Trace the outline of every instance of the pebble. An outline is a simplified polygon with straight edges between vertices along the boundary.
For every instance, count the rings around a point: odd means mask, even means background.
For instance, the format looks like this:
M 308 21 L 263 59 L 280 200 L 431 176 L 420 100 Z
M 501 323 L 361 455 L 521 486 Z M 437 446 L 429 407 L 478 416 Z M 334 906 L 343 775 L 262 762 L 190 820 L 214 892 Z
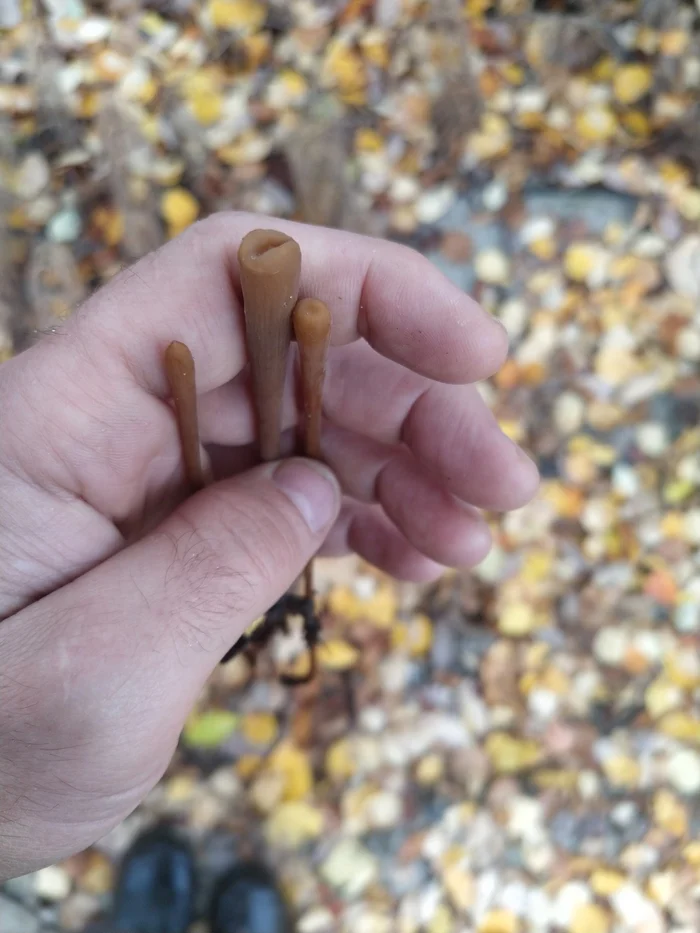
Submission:
M 528 696 L 528 708 L 532 715 L 537 719 L 545 722 L 555 717 L 559 709 L 560 702 L 558 696 L 554 692 L 544 689 L 533 689 Z
M 15 174 L 14 185 L 15 194 L 21 199 L 30 201 L 38 197 L 50 183 L 50 169 L 47 161 L 43 154 L 37 151 L 33 151 L 26 156 L 20 164 Z
M 228 804 L 212 794 L 206 792 L 195 796 L 189 810 L 190 826 L 201 833 L 211 830 L 224 820 L 227 814 Z
M 619 67 L 615 73 L 613 86 L 615 97 L 622 103 L 627 105 L 636 103 L 650 90 L 653 78 L 651 69 L 648 65 L 639 63 L 631 63 Z
M 40 918 L 18 903 L 0 894 L 0 933 L 38 933 L 40 926 Z
M 455 189 L 449 185 L 444 185 L 424 192 L 420 195 L 416 204 L 416 216 L 419 222 L 425 224 L 434 224 L 447 214 L 456 199 Z
M 222 767 L 213 772 L 209 779 L 209 784 L 213 792 L 223 799 L 230 802 L 234 800 L 241 795 L 242 789 L 241 781 L 234 771 L 229 767 Z
M 71 889 L 71 879 L 67 872 L 61 867 L 57 865 L 53 865 L 45 868 L 35 873 L 34 877 L 35 881 L 35 891 L 40 898 L 51 901 L 59 901 L 65 898 L 69 893 Z
M 302 915 L 297 922 L 297 927 L 298 933 L 330 933 L 334 928 L 335 921 L 333 913 L 327 907 L 314 907 Z
M 89 922 L 97 916 L 101 909 L 101 903 L 99 898 L 91 894 L 80 892 L 69 895 L 61 904 L 59 914 L 60 926 L 62 933 L 82 933 L 87 927 Z M 0 917 L 0 933 L 2 933 L 2 923 Z
M 666 925 L 658 909 L 641 891 L 633 882 L 626 882 L 610 895 L 610 902 L 619 918 L 632 929 L 641 933 L 665 933 Z
M 613 467 L 611 478 L 613 490 L 619 495 L 627 499 L 631 498 L 638 494 L 641 488 L 641 484 L 638 472 L 630 465 L 623 463 L 618 463 Z
M 660 457 L 668 447 L 669 443 L 666 427 L 662 424 L 658 422 L 648 422 L 638 427 L 636 434 L 637 443 L 641 452 L 650 457 Z
M 266 825 L 266 835 L 270 845 L 284 849 L 297 849 L 320 836 L 324 826 L 324 817 L 322 812 L 316 807 L 304 801 L 290 801 L 281 804 L 275 809 Z
M 665 678 L 661 677 L 653 681 L 645 692 L 645 705 L 649 714 L 653 719 L 657 719 L 674 709 L 678 708 L 682 704 L 684 696 L 682 689 Z
M 673 618 L 675 629 L 683 634 L 688 634 L 700 632 L 700 605 L 694 601 L 682 602 L 675 610 Z
M 687 749 L 683 749 L 672 754 L 666 765 L 666 772 L 669 783 L 680 793 L 687 795 L 694 795 L 700 792 L 700 753 Z
M 0 29 L 4 29 L 8 30 L 13 29 L 21 23 L 22 16 L 20 0 L 4 0 L 0 5 Z
M 700 333 L 694 327 L 685 327 L 679 333 L 676 339 L 676 350 L 680 357 L 691 362 L 697 362 L 700 358 Z
M 604 908 L 597 904 L 580 904 L 574 911 L 569 928 L 570 933 L 608 933 L 611 926 L 611 919 L 608 913 Z
M 517 916 L 509 910 L 501 908 L 490 909 L 477 926 L 478 933 L 519 933 L 519 929 L 520 925 Z
M 511 339 L 515 339 L 522 335 L 527 326 L 529 315 L 529 310 L 524 300 L 513 298 L 504 302 L 498 309 L 498 317 L 506 328 L 508 334 Z
M 478 279 L 487 284 L 498 285 L 506 285 L 510 274 L 510 263 L 507 256 L 500 250 L 496 249 L 487 249 L 476 254 L 475 261 L 475 272 Z
M 376 858 L 358 841 L 348 837 L 336 843 L 324 861 L 321 866 L 321 873 L 326 882 L 338 891 L 341 896 L 348 900 L 358 897 L 371 884 L 378 878 L 379 868 Z
M 592 900 L 592 893 L 588 885 L 580 881 L 570 881 L 563 885 L 556 895 L 553 905 L 553 923 L 569 931 L 575 916 L 582 906 L 588 905 Z
M 114 881 L 114 872 L 112 863 L 104 854 L 93 849 L 85 853 L 86 863 L 79 879 L 79 886 L 81 890 L 95 896 L 104 895 L 112 889 Z
M 629 631 L 620 627 L 609 626 L 604 628 L 597 633 L 593 645 L 594 654 L 602 663 L 612 666 L 618 666 L 622 663 L 631 641 L 631 637 Z
M 39 226 L 45 225 L 57 210 L 57 201 L 53 196 L 46 194 L 34 197 L 26 207 L 26 214 L 27 218 L 30 222 Z
M 688 236 L 675 246 L 666 258 L 665 269 L 667 277 L 672 288 L 680 295 L 696 300 L 700 297 L 700 236 L 694 234 Z
M 46 233 L 49 240 L 56 243 L 71 243 L 78 239 L 81 233 L 82 227 L 82 223 L 80 215 L 76 209 L 72 208 L 64 208 L 52 216 L 46 227 Z
M 416 202 L 420 194 L 420 190 L 418 182 L 413 178 L 409 176 L 399 176 L 392 182 L 389 193 L 391 200 L 396 204 L 406 204 Z
M 557 399 L 554 406 L 554 417 L 555 423 L 559 431 L 563 434 L 570 434 L 579 430 L 583 422 L 585 411 L 585 405 L 583 399 L 577 394 L 570 392 L 564 392 Z
M 360 713 L 359 722 L 362 729 L 370 733 L 383 733 L 387 726 L 387 714 L 385 710 L 378 706 L 366 706 Z
M 506 204 L 508 200 L 508 188 L 501 180 L 494 180 L 485 186 L 482 193 L 482 197 L 484 206 L 487 211 L 496 212 L 502 209 Z
M 112 27 L 112 23 L 107 17 L 91 16 L 81 21 L 75 34 L 76 40 L 82 44 L 88 45 L 102 42 L 109 37 Z
M 386 829 L 397 825 L 401 820 L 403 813 L 403 801 L 398 794 L 387 791 L 380 791 L 370 797 L 366 805 L 366 814 L 370 826 L 375 829 Z

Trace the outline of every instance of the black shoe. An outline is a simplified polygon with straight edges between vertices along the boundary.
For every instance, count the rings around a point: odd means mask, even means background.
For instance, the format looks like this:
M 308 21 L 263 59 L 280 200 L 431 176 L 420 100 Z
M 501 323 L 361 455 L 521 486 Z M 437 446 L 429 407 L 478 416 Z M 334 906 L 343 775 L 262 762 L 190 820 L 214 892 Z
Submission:
M 193 857 L 189 846 L 172 831 L 166 828 L 157 828 L 140 836 L 125 855 L 116 887 L 112 929 L 117 933 L 185 933 L 193 918 L 195 897 L 195 870 Z
M 268 868 L 258 862 L 242 862 L 225 875 L 217 884 L 213 896 L 210 917 L 210 933 L 290 933 L 293 929 L 285 903 L 272 874 Z

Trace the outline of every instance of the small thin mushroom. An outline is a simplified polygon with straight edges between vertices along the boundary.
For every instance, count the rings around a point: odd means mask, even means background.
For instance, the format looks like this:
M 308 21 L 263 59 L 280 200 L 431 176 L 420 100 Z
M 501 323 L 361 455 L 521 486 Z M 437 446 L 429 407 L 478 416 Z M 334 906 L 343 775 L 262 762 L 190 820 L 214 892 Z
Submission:
M 184 343 L 173 341 L 168 346 L 165 352 L 165 367 L 176 414 L 187 481 L 193 494 L 207 485 L 201 457 L 197 412 L 197 403 L 194 362 L 191 352 Z
M 331 314 L 325 303 L 317 299 L 307 298 L 298 302 L 293 313 L 293 324 L 295 336 L 299 349 L 303 402 L 304 406 L 304 452 L 306 456 L 320 460 L 321 454 L 320 438 L 321 433 L 322 397 L 328 349 L 331 331 Z
M 293 327 L 299 351 L 304 412 L 304 454 L 310 458 L 321 459 L 321 431 L 323 386 L 331 331 L 331 314 L 325 303 L 317 299 L 303 299 L 297 303 L 293 313 Z M 310 599 L 313 595 L 313 558 L 305 568 L 304 575 L 306 595 Z
M 241 244 L 238 254 L 254 400 L 259 424 L 260 457 L 264 461 L 279 459 L 281 451 L 281 413 L 288 352 L 291 339 L 291 316 L 298 297 L 301 263 L 301 253 L 298 243 L 279 231 L 259 229 L 247 234 Z

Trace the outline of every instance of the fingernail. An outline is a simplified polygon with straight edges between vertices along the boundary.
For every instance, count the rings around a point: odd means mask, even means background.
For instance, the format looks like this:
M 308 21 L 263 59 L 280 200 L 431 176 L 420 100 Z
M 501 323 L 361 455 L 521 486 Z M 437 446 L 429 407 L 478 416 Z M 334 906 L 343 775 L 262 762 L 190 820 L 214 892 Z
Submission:
M 330 524 L 336 513 L 339 494 L 337 483 L 331 471 L 321 464 L 299 459 L 290 459 L 282 462 L 276 469 L 273 475 L 273 480 L 297 508 L 310 530 L 315 534 Z

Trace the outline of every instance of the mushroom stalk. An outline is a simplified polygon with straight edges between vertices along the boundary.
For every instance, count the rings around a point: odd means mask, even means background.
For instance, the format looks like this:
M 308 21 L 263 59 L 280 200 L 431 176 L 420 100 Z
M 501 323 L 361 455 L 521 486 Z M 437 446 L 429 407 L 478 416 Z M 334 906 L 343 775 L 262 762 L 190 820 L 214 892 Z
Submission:
M 205 486 L 205 473 L 202 465 L 197 414 L 197 401 L 194 362 L 190 349 L 183 343 L 174 340 L 168 346 L 165 352 L 165 368 L 175 409 L 187 481 L 193 494 Z
M 254 230 L 245 236 L 238 251 L 241 284 L 243 295 L 247 343 L 250 362 L 254 401 L 258 419 L 260 454 L 262 461 L 279 459 L 281 451 L 281 417 L 287 358 L 291 336 L 291 317 L 298 295 L 301 261 L 300 248 L 295 241 L 281 232 L 270 230 Z
M 321 440 L 322 397 L 331 327 L 331 316 L 328 308 L 322 301 L 315 299 L 303 299 L 295 306 L 293 314 L 293 327 L 299 350 L 304 416 L 304 452 L 306 456 L 315 459 L 321 459 Z M 306 566 L 304 574 L 306 595 L 310 599 L 313 595 L 313 558 Z

